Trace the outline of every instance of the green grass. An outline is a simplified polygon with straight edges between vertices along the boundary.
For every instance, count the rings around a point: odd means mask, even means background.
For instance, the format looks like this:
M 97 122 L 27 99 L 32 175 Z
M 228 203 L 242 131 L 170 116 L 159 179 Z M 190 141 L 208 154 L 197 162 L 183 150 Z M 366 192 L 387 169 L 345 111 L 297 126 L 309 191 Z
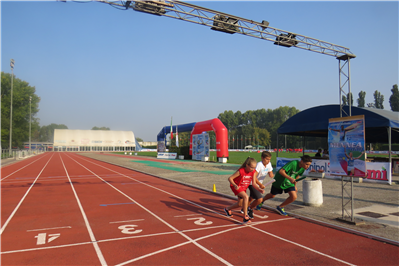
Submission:
M 251 157 L 255 159 L 256 161 L 260 161 L 261 159 L 261 153 L 257 153 L 256 151 L 252 152 L 229 152 L 229 158 L 227 163 L 230 164 L 235 164 L 240 165 L 248 158 L 246 157 Z M 279 152 L 279 157 L 288 158 L 300 158 L 302 155 L 302 153 L 295 153 Z M 138 154 L 136 155 L 138 156 L 157 157 L 157 152 L 133 152 Z M 210 155 L 210 160 L 212 161 L 216 161 L 216 152 L 211 150 Z M 272 157 L 271 162 L 274 168 L 276 165 L 276 153 L 272 153 Z M 116 152 L 116 154 L 124 154 L 124 152 Z M 310 155 L 311 157 L 315 154 L 311 153 Z

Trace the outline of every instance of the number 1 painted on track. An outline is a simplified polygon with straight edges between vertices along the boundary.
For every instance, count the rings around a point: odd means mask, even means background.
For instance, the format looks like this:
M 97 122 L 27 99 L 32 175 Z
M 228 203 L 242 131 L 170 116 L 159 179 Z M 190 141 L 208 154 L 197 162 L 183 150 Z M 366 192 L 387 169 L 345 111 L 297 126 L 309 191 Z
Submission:
M 37 243 L 35 244 L 40 245 L 46 244 L 46 242 L 47 234 L 45 233 L 41 233 L 34 237 L 37 238 Z M 59 233 L 57 234 L 51 234 L 47 235 L 49 236 L 47 243 L 49 243 L 58 238 L 59 236 L 60 238 L 60 234 Z

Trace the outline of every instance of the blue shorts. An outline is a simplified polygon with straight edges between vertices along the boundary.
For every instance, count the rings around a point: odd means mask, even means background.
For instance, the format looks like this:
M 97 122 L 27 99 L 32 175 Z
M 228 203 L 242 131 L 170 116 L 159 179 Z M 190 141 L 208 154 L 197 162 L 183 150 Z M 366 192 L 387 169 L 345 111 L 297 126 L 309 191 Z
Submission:
M 284 193 L 282 192 L 287 193 L 291 191 L 295 191 L 295 189 L 296 191 L 295 186 L 291 187 L 288 188 L 283 190 L 284 189 L 274 187 L 273 185 L 271 188 L 270 194 L 271 193 L 273 195 L 281 194 Z

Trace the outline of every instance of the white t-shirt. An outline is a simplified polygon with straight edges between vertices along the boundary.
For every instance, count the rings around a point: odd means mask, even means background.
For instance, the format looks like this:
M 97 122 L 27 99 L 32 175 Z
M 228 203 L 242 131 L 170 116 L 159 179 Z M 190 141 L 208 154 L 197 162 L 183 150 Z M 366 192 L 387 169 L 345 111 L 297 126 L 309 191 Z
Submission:
M 261 161 L 257 163 L 255 171 L 256 170 L 258 172 L 258 176 L 257 177 L 259 181 L 259 182 L 263 183 L 264 180 L 267 175 L 268 177 L 268 173 L 273 170 L 272 166 L 270 162 L 265 166 L 264 165 L 262 162 L 263 161 Z

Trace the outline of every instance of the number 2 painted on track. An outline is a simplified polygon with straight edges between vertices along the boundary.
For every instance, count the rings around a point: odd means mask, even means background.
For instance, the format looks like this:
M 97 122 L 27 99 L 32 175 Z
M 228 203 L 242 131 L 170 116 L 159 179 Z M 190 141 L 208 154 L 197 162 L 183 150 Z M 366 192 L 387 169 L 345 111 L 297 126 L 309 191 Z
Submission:
M 135 227 L 139 226 L 137 225 L 121 225 L 123 226 L 119 226 L 118 229 L 120 229 L 123 234 L 135 234 L 140 233 L 144 230 L 138 229 L 140 230 L 136 230 Z
M 204 222 L 206 219 L 202 217 L 198 217 L 196 218 L 189 218 L 186 220 L 197 220 L 194 223 L 198 225 L 210 225 L 214 223 L 211 221 Z

